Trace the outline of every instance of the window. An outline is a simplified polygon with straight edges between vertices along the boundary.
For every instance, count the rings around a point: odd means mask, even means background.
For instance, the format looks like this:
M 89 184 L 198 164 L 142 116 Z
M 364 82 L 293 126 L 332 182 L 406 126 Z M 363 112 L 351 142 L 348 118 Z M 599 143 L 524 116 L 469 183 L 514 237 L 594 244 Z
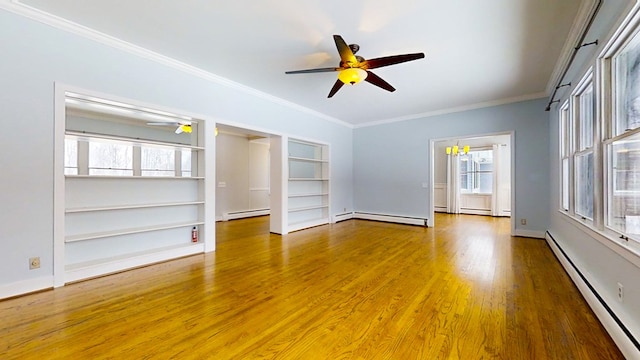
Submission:
M 194 177 L 192 162 L 198 159 L 192 148 L 177 148 L 171 145 L 146 145 L 131 141 L 106 139 L 87 136 L 68 135 L 65 139 L 64 170 L 64 175 L 118 176 L 172 177 Z M 79 159 L 86 159 L 81 163 Z
M 132 145 L 112 142 L 105 142 L 89 141 L 89 175 L 112 175 L 129 176 L 133 175 L 133 156 Z
M 640 127 L 640 83 L 638 80 L 640 76 L 640 35 L 636 34 L 626 46 L 613 57 L 613 89 L 615 94 L 615 98 L 613 102 L 615 107 L 615 117 L 613 134 L 618 135 L 622 134 L 626 131 Z
M 466 193 L 478 193 L 489 194 L 493 192 L 493 150 L 480 150 L 478 151 L 471 151 L 467 154 L 460 157 L 460 166 L 461 192 Z
M 640 241 L 640 132 L 635 134 L 622 140 L 614 141 L 607 146 L 607 151 L 611 168 L 608 194 L 609 208 L 607 222 L 608 226 L 615 230 Z
M 582 224 L 616 242 L 622 243 L 639 253 L 640 249 L 640 11 L 632 19 L 633 27 L 618 29 L 613 40 L 605 48 L 603 55 L 597 60 L 598 72 L 589 70 L 559 110 L 559 151 L 560 211 L 579 219 Z
M 569 103 L 568 101 L 561 107 L 559 116 L 560 128 L 560 137 L 559 144 L 560 142 L 561 170 L 561 209 L 568 212 L 570 208 L 570 148 L 571 131 L 569 112 Z
M 175 150 L 169 148 L 153 147 L 141 146 L 141 176 L 175 176 L 175 159 L 176 157 Z
M 65 139 L 64 146 L 65 146 L 64 155 L 64 175 L 78 175 L 78 141 L 70 139 Z
M 191 150 L 187 149 L 182 149 L 181 152 L 181 176 L 184 177 L 191 177 L 192 175 L 192 154 Z
M 577 87 L 576 91 L 573 96 L 575 125 L 577 128 L 575 132 L 576 136 L 575 140 L 576 150 L 574 154 L 575 194 L 575 214 L 583 219 L 593 220 L 594 186 L 594 152 L 593 148 L 594 138 L 594 98 L 592 74 L 590 70 Z
M 605 142 L 605 171 L 607 175 L 605 223 L 607 228 L 614 231 L 626 239 L 630 238 L 640 242 L 640 128 L 640 72 L 640 35 L 637 33 L 608 60 L 612 64 L 611 79 L 612 93 L 613 117 L 610 122 L 610 137 Z

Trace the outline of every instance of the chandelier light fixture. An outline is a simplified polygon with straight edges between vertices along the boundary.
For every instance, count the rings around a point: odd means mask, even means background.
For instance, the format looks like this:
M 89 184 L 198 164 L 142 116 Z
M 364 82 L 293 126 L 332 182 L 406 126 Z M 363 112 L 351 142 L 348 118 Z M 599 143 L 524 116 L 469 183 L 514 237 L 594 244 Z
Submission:
M 452 155 L 456 156 L 461 154 L 465 155 L 469 152 L 470 148 L 470 146 L 469 145 L 465 145 L 460 148 L 459 143 L 458 144 L 451 146 L 447 146 L 445 150 L 446 154 L 448 155 Z M 461 153 L 460 149 L 461 150 L 463 151 Z

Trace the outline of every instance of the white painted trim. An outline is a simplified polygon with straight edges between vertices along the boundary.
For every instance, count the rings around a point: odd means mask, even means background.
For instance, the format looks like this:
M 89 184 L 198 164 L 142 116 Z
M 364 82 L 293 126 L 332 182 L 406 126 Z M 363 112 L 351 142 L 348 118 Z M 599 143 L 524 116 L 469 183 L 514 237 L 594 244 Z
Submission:
M 565 256 L 547 232 L 545 234 L 545 239 L 559 261 L 595 314 L 613 340 L 627 359 L 640 359 L 640 352 L 634 345 L 615 320 L 591 290 L 587 284 Z M 589 277 L 589 272 L 580 269 L 582 274 L 592 286 L 595 290 L 600 287 L 595 280 Z M 601 295 L 602 301 L 611 303 L 611 299 L 606 299 Z M 639 334 L 632 334 L 637 340 Z M 632 331 L 628 326 L 627 330 Z M 618 318 L 621 322 L 624 320 Z
M 353 129 L 353 125 L 341 120 L 291 102 L 241 84 L 180 61 L 133 44 L 54 15 L 24 4 L 17 0 L 0 0 L 0 8 L 53 27 L 129 53 L 175 69 L 183 72 L 248 94 L 295 110 Z
M 544 98 L 547 96 L 547 92 L 540 92 L 531 94 L 489 101 L 473 104 L 456 107 L 437 110 L 394 118 L 380 120 L 358 124 L 353 127 L 356 128 L 360 128 L 411 120 L 426 118 L 441 115 L 449 114 L 490 107 L 520 102 L 537 99 Z
M 0 285 L 0 299 L 3 299 L 16 296 L 23 295 L 28 293 L 54 288 L 54 280 L 53 276 L 45 276 L 32 279 L 20 281 L 12 283 Z
M 377 221 L 395 223 L 424 226 L 427 219 L 420 218 L 414 217 L 406 217 L 395 215 L 377 214 L 357 212 L 353 212 L 353 218 L 356 219 L 370 220 Z
M 203 253 L 206 246 L 202 243 L 200 244 L 189 245 L 171 249 L 158 251 L 106 262 L 75 268 L 72 267 L 65 272 L 65 283 L 67 283 L 106 275 L 134 268 L 187 256 Z
M 354 215 L 354 213 L 352 212 L 346 212 L 348 213 L 337 214 L 333 216 L 333 220 L 332 223 L 336 223 L 342 221 L 353 219 Z
M 571 58 L 573 52 L 581 35 L 587 26 L 590 16 L 595 9 L 598 0 L 587 0 L 582 2 L 574 19 L 569 33 L 566 39 L 560 55 L 557 60 L 554 69 L 546 87 L 546 93 L 551 94 L 559 81 L 564 69 L 568 64 Z
M 66 182 L 64 172 L 64 143 L 66 126 L 65 93 L 68 89 L 65 85 L 58 83 L 54 83 L 54 142 L 53 157 L 54 157 L 53 200 L 53 286 L 59 287 L 64 285 L 65 249 L 65 211 L 66 205 L 65 194 Z
M 513 233 L 512 231 L 512 236 L 526 237 L 531 238 L 535 238 L 544 239 L 545 237 L 545 232 L 543 231 L 536 231 L 530 230 L 516 229 Z

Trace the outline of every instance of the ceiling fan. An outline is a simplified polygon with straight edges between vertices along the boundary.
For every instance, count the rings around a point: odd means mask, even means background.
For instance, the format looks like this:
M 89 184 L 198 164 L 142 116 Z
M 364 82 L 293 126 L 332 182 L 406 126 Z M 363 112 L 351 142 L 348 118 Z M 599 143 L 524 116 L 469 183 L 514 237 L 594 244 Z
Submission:
M 192 133 L 192 127 L 191 122 L 183 121 L 179 122 L 148 122 L 147 125 L 154 126 L 175 126 L 176 128 L 175 132 L 176 134 L 187 133 Z
M 310 73 L 339 71 L 338 78 L 329 93 L 328 98 L 332 98 L 344 84 L 355 84 L 363 80 L 390 92 L 397 90 L 384 80 L 369 70 L 372 69 L 420 59 L 425 57 L 424 53 L 417 53 L 397 55 L 382 57 L 366 60 L 363 57 L 354 55 L 358 52 L 360 47 L 356 44 L 347 45 L 343 38 L 339 35 L 332 35 L 341 59 L 338 67 L 321 68 L 292 71 L 286 71 L 285 74 L 293 74 Z

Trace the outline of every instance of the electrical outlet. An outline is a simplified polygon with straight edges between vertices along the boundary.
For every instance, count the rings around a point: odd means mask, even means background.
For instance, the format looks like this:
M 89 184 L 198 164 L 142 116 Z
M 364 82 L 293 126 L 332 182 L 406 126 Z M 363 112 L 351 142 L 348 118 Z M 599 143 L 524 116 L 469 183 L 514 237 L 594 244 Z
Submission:
M 32 257 L 34 258 L 29 258 L 29 269 L 31 269 L 31 270 L 40 268 L 40 257 Z
M 618 299 L 620 302 L 624 302 L 624 287 L 621 282 L 620 284 L 619 282 L 617 283 L 618 289 Z
M 521 225 L 527 225 L 527 220 L 526 218 L 522 218 L 520 221 Z

